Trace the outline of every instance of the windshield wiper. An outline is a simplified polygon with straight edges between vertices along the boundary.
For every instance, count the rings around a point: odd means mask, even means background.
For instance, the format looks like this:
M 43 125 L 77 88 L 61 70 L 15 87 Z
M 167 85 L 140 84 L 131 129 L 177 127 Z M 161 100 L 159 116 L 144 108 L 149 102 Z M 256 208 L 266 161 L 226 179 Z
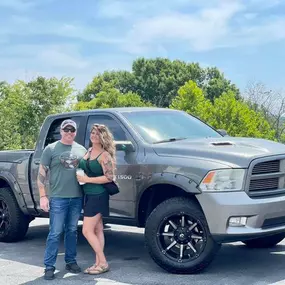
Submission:
M 184 137 L 179 137 L 181 138 L 171 138 L 158 141 L 154 142 L 154 144 L 162 143 L 167 142 L 172 142 L 182 140 L 188 139 Z

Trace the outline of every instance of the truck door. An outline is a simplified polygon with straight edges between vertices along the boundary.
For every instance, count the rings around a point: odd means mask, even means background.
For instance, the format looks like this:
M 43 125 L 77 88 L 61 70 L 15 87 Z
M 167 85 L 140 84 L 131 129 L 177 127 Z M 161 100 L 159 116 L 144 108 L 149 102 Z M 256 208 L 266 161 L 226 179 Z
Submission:
M 117 181 L 119 185 L 120 189 L 120 193 L 110 197 L 110 222 L 112 218 L 134 218 L 135 216 L 136 185 L 135 174 L 138 166 L 136 160 L 136 152 L 131 152 L 129 153 L 122 150 L 117 150 L 116 155 L 116 169 Z M 115 141 L 130 141 L 134 144 L 136 143 L 132 138 L 128 132 L 117 118 L 111 114 L 95 114 L 88 117 L 86 133 L 85 140 L 85 146 L 86 148 L 90 147 L 90 131 L 94 123 L 103 124 L 107 126 L 114 137 Z

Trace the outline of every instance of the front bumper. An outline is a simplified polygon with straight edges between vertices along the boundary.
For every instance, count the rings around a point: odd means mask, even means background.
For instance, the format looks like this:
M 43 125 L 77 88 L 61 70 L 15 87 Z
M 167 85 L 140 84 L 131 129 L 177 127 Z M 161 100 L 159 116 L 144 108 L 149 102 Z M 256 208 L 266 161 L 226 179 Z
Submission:
M 285 232 L 285 196 L 265 198 L 261 199 L 251 199 L 245 192 L 211 193 L 206 193 L 204 192 L 196 196 L 203 210 L 207 220 L 210 232 L 215 240 L 219 242 L 230 242 L 241 241 L 253 238 L 275 234 L 281 232 Z M 232 217 L 247 217 L 247 221 L 245 226 L 233 226 L 229 225 L 229 219 Z

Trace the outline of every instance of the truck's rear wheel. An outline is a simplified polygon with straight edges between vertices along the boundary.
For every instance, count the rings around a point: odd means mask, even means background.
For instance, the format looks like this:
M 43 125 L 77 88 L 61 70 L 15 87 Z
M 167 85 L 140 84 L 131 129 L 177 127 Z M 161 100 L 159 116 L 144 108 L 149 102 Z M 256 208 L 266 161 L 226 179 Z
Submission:
M 203 213 L 197 204 L 191 200 L 183 197 L 175 197 L 163 202 L 155 208 L 148 218 L 146 223 L 145 232 L 146 245 L 152 258 L 160 267 L 169 272 L 184 274 L 196 273 L 206 268 L 210 263 L 221 246 L 214 242 L 209 232 L 207 222 Z
M 15 242 L 23 239 L 27 232 L 29 225 L 29 221 L 28 217 L 23 214 L 18 205 L 14 195 L 9 188 L 1 188 L 0 191 L 0 242 Z
M 253 239 L 245 241 L 243 241 L 244 244 L 251 248 L 268 248 L 272 247 L 276 245 L 280 242 L 285 238 L 285 233 L 280 233 L 278 234 L 260 238 Z

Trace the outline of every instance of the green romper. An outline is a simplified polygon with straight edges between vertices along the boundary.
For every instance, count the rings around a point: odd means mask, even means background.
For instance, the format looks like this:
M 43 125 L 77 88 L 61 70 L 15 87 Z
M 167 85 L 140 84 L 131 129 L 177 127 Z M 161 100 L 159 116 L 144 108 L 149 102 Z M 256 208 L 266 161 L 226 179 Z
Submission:
M 92 217 L 99 213 L 104 217 L 109 216 L 109 195 L 102 184 L 87 183 L 82 185 L 83 190 L 85 195 L 84 204 L 84 216 L 88 217 Z M 98 160 L 98 158 L 101 154 L 96 158 L 89 161 L 89 169 L 87 165 L 88 161 L 82 158 L 80 162 L 78 167 L 84 170 L 87 176 L 92 177 L 98 177 L 104 175 L 103 169 L 101 165 Z

